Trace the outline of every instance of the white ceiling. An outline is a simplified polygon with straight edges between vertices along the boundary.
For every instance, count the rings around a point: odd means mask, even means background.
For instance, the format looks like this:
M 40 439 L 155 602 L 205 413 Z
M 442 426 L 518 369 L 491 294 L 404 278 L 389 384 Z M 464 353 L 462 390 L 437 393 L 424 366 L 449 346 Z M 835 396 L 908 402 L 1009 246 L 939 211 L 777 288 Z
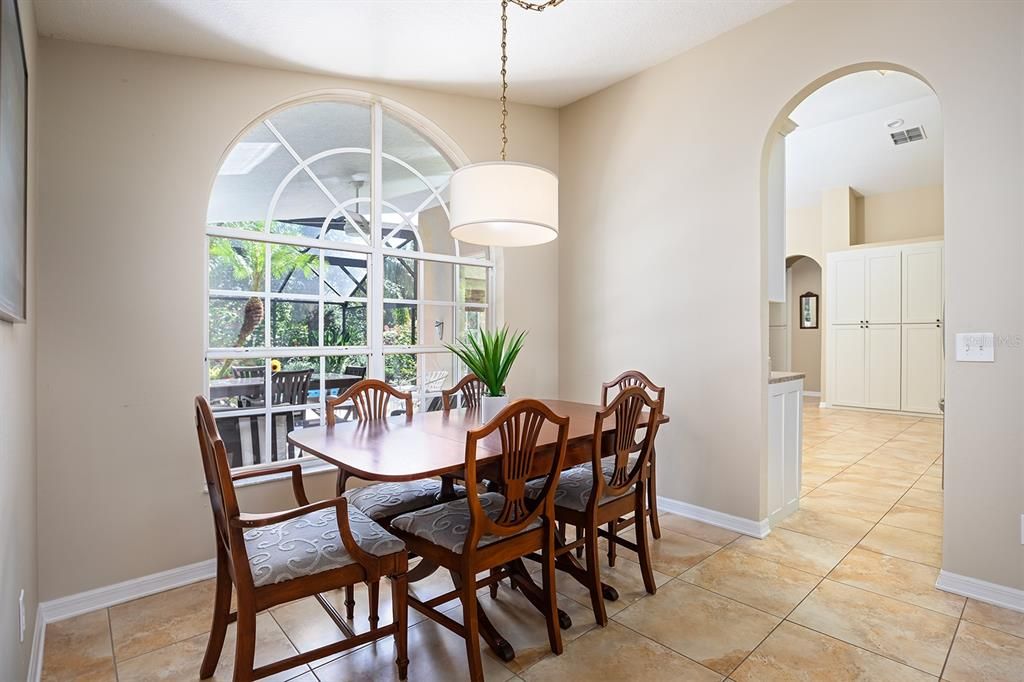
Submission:
M 249 64 L 416 85 L 445 92 L 490 97 L 497 93 L 500 3 L 496 0 L 229 0 L 36 0 L 37 27 L 43 36 Z M 541 14 L 509 7 L 509 95 L 514 101 L 549 106 L 563 106 L 667 59 L 783 5 L 790 0 L 570 0 Z
M 943 129 L 938 99 L 928 86 L 913 77 L 891 71 L 884 77 L 873 71 L 854 74 L 832 82 L 812 94 L 794 110 L 789 118 L 801 125 L 786 138 L 786 166 L 787 204 L 792 207 L 820 206 L 822 190 L 848 185 L 866 196 L 943 183 L 942 149 L 943 145 Z M 898 146 L 891 143 L 890 132 L 919 125 L 923 126 L 928 137 L 924 140 Z M 902 118 L 904 123 L 892 130 L 886 123 Z
M 851 74 L 828 83 L 812 93 L 798 105 L 789 118 L 803 128 L 807 128 L 874 111 L 919 98 L 935 96 L 930 87 L 918 78 L 901 72 L 869 70 Z

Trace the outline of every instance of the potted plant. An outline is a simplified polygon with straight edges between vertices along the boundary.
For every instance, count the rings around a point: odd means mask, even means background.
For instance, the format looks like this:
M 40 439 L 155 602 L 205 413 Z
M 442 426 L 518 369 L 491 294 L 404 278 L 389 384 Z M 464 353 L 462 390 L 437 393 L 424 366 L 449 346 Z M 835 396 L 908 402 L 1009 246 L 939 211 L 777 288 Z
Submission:
M 481 398 L 482 402 L 490 407 L 501 406 L 509 402 L 505 392 L 506 380 L 515 361 L 522 348 L 526 331 L 510 332 L 507 326 L 493 332 L 483 329 L 467 333 L 464 338 L 456 339 L 456 344 L 445 344 L 446 348 L 455 354 L 466 366 L 486 387 L 486 395 Z

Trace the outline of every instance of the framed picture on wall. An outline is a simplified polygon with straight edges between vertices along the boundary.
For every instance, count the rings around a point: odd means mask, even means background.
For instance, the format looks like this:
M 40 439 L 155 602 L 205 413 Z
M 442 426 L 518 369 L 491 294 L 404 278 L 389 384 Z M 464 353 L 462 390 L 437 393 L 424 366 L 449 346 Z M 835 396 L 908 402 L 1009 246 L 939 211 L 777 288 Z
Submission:
M 25 321 L 27 313 L 27 236 L 26 215 L 27 99 L 27 70 L 17 0 L 0 0 L 0 319 L 18 322 Z
M 800 296 L 800 329 L 818 329 L 818 295 L 811 292 L 808 292 Z

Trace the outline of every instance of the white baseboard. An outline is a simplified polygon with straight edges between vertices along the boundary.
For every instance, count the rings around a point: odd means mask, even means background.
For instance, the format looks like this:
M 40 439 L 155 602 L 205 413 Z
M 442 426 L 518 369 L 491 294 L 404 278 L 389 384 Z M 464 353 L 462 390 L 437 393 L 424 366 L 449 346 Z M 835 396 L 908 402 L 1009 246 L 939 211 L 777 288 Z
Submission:
M 214 577 L 216 573 L 216 563 L 214 558 L 181 567 L 68 596 L 40 603 L 38 606 L 28 673 L 28 682 L 38 682 L 41 678 L 45 641 L 46 624 L 51 623 L 193 583 Z
M 668 512 L 746 535 L 762 539 L 770 533 L 771 529 L 767 519 L 756 521 L 732 515 L 665 497 L 657 496 L 659 511 Z
M 45 640 L 45 622 L 41 605 L 38 605 L 36 613 L 36 618 L 28 669 L 27 682 L 39 682 L 41 678 Z
M 825 401 L 820 401 L 819 403 L 819 407 L 822 408 L 831 408 L 831 404 L 829 402 Z
M 216 560 L 210 559 L 181 567 L 68 596 L 40 603 L 40 610 L 46 623 L 50 623 L 104 608 L 203 580 L 214 577 L 216 573 Z
M 935 586 L 941 590 L 1016 611 L 1024 612 L 1024 590 L 1013 588 L 949 572 L 941 569 Z
M 803 394 L 806 398 L 807 396 L 811 397 L 820 397 L 821 393 L 818 391 L 811 391 L 805 390 L 804 389 Z

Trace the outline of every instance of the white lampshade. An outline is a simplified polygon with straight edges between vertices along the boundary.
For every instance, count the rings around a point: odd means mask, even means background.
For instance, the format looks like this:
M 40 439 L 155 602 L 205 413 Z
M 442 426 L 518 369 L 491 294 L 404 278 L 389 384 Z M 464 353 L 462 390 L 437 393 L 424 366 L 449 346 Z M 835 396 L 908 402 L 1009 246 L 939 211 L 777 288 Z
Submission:
M 549 170 L 528 164 L 505 162 L 488 162 L 465 166 L 455 171 L 450 183 L 451 236 L 460 241 L 483 245 L 513 247 L 541 244 L 554 240 L 558 235 L 558 177 Z

